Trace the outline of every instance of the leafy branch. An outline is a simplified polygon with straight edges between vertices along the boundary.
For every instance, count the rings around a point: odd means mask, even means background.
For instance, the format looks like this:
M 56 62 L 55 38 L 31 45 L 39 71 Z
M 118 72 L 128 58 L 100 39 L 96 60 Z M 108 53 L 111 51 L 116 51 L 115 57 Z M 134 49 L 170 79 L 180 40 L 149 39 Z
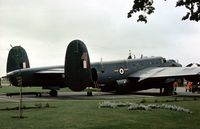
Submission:
M 134 0 L 133 3 L 134 1 L 132 8 L 128 13 L 127 17 L 129 18 L 136 13 L 142 12 L 144 13 L 139 14 L 137 21 L 138 22 L 143 22 L 147 23 L 147 15 L 151 15 L 155 11 L 155 7 L 153 6 L 154 2 L 153 0 Z M 178 0 L 176 3 L 176 7 L 182 7 L 184 6 L 187 10 L 188 8 L 188 12 L 186 12 L 186 15 L 182 17 L 182 21 L 183 20 L 189 19 L 190 21 L 194 21 L 198 22 L 200 19 L 200 0 Z

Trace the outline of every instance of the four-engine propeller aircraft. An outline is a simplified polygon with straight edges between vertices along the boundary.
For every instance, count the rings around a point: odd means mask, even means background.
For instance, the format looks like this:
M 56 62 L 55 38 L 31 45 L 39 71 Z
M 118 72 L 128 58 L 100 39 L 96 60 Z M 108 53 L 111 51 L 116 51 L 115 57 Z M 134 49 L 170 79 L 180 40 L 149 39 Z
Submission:
M 121 93 L 141 90 L 153 88 L 163 88 L 168 89 L 172 87 L 172 83 L 178 79 L 184 78 L 189 81 L 196 82 L 200 80 L 200 68 L 188 67 L 181 67 L 181 65 L 173 60 L 167 60 L 162 57 L 156 57 L 137 59 L 130 59 L 114 61 L 94 63 L 90 64 L 89 54 L 86 46 L 82 41 L 78 40 L 74 40 L 68 45 L 65 58 L 65 65 L 63 66 L 42 67 L 38 68 L 30 68 L 28 57 L 25 50 L 19 46 L 14 47 L 10 50 L 7 63 L 7 77 L 14 86 L 18 86 L 19 84 L 18 76 L 21 76 L 22 80 L 22 86 L 42 86 L 43 88 L 47 88 L 51 90 L 50 93 L 51 96 L 57 96 L 57 91 L 59 88 L 68 87 L 74 91 L 81 91 L 88 87 L 94 87 L 97 85 L 103 91 L 117 91 Z M 25 69 L 19 69 L 23 67 L 22 66 L 27 68 Z

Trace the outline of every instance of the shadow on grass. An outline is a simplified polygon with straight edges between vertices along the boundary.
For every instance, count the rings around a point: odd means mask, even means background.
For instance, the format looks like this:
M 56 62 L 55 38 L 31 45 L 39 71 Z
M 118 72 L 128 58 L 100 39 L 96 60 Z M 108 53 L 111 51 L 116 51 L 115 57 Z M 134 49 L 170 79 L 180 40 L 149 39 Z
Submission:
M 13 116 L 10 118 L 21 119 L 27 118 L 29 117 L 23 116 Z
M 50 106 L 47 102 L 46 105 L 43 106 L 41 103 L 36 103 L 35 106 L 28 106 L 28 107 L 24 105 L 21 109 L 25 110 L 28 109 L 39 109 L 52 108 L 57 108 L 54 106 Z M 19 109 L 18 105 L 17 107 L 10 107 L 12 108 L 8 107 L 4 108 L 0 109 L 0 110 L 5 111 L 15 110 L 19 110 Z

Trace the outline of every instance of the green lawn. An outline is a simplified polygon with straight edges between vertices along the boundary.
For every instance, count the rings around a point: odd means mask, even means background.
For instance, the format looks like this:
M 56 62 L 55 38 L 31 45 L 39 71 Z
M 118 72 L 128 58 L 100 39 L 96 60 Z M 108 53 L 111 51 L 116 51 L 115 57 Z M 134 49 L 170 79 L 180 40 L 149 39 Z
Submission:
M 139 103 L 142 102 L 146 102 L 143 104 L 153 103 L 160 104 L 164 103 L 169 104 L 175 104 L 175 105 L 190 109 L 193 113 L 191 114 L 186 113 L 160 109 L 156 109 L 151 111 L 137 110 L 131 111 L 127 110 L 127 107 L 122 107 L 114 109 L 104 108 L 98 108 L 99 104 L 105 100 L 53 100 L 46 102 L 42 101 L 34 102 L 22 102 L 27 107 L 33 107 L 37 104 L 42 104 L 43 107 L 48 103 L 51 108 L 29 109 L 24 110 L 23 115 L 27 118 L 21 119 L 12 117 L 18 115 L 18 110 L 0 110 L 0 128 L 3 129 L 133 129 L 131 128 L 138 129 L 196 129 L 200 128 L 199 126 L 200 116 L 200 98 L 195 99 L 193 98 L 183 98 L 167 97 L 145 98 L 131 97 L 133 98 L 119 99 L 114 98 L 110 101 L 133 102 Z M 18 106 L 18 103 L 10 102 L 0 102 L 0 109 L 10 108 Z M 177 99 L 179 101 L 173 101 Z

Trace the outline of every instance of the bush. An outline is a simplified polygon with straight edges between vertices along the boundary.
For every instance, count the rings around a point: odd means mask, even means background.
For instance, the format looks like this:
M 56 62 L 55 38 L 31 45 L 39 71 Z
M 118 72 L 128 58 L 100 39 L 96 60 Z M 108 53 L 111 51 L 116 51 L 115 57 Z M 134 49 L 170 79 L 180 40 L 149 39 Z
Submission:
M 139 102 L 142 103 L 146 103 L 146 101 L 147 100 L 143 99 Z
M 198 99 L 195 97 L 192 99 L 196 101 Z
M 47 108 L 49 108 L 50 106 L 47 102 L 45 106 Z
M 156 99 L 153 101 L 156 103 L 160 102 Z

